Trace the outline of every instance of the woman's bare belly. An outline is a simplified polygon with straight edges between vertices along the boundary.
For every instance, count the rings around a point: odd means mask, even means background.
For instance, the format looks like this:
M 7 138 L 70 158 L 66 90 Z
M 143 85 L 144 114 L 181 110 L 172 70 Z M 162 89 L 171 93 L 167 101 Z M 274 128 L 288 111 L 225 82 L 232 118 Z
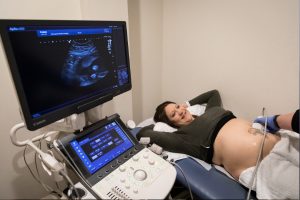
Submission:
M 232 119 L 223 126 L 220 130 L 218 134 L 214 143 L 214 150 L 213 163 L 222 166 L 238 181 L 241 172 L 250 167 L 255 166 L 259 153 L 260 146 L 263 139 L 263 134 L 255 131 L 251 126 L 252 124 L 246 120 L 238 119 Z M 268 133 L 265 140 L 262 156 L 262 160 L 270 152 L 276 143 L 280 140 L 280 136 Z

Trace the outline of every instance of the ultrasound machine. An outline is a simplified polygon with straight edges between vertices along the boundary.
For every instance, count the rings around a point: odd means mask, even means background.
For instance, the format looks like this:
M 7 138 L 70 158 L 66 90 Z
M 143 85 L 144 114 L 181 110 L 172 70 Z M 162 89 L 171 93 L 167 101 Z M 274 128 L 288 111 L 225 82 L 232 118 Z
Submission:
M 122 21 L 89 21 L 55 20 L 0 20 L 0 30 L 2 42 L 5 51 L 20 105 L 21 115 L 24 122 L 16 125 L 11 130 L 11 137 L 12 143 L 18 146 L 30 146 L 38 153 L 42 164 L 53 178 L 57 181 L 65 179 L 72 186 L 73 198 L 99 199 L 161 199 L 166 198 L 174 183 L 176 176 L 176 170 L 172 165 L 137 141 L 117 114 L 95 120 L 89 120 L 90 112 L 98 106 L 131 89 L 131 81 L 126 23 Z M 63 131 L 64 134 L 51 142 L 60 156 L 64 158 L 64 162 L 58 161 L 50 151 L 43 151 L 35 145 L 35 141 L 45 140 L 56 134 L 60 135 Z M 17 137 L 17 132 L 26 127 L 29 131 L 42 130 L 47 132 L 28 140 L 20 141 Z M 66 165 L 75 172 L 80 181 L 74 184 L 68 175 Z M 81 188 L 85 194 L 80 196 L 77 188 Z

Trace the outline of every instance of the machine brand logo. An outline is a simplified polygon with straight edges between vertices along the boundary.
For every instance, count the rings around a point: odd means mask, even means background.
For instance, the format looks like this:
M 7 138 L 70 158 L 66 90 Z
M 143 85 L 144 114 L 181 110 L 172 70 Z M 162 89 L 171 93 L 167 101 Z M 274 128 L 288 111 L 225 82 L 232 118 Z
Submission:
M 9 31 L 24 31 L 25 29 L 25 27 L 9 27 Z
M 43 120 L 36 122 L 33 123 L 33 126 L 37 126 L 46 122 L 46 120 L 44 118 Z

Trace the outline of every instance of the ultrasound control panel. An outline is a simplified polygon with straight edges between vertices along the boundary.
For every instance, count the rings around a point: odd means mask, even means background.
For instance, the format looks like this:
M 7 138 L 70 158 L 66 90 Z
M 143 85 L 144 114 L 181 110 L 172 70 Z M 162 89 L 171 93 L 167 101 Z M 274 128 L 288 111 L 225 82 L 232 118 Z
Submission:
M 58 145 L 60 150 L 70 162 L 72 166 L 84 181 L 100 198 L 107 199 L 160 199 L 166 197 L 173 185 L 176 177 L 176 171 L 174 167 L 162 158 L 140 144 L 131 134 L 117 114 L 110 117 L 106 118 L 78 133 L 71 134 L 58 140 Z
M 118 167 L 115 171 L 111 173 L 100 182 L 92 186 L 93 191 L 101 198 L 106 199 L 160 199 L 166 197 L 174 183 L 176 175 L 176 172 L 173 166 L 157 155 L 148 149 L 144 148 L 130 159 L 126 162 Z

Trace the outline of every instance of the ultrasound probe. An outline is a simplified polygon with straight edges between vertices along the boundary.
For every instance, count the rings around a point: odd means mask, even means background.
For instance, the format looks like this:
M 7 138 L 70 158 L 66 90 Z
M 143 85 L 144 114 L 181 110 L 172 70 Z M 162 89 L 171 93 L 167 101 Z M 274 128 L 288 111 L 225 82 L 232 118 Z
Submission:
M 247 200 L 251 199 L 250 198 L 250 196 L 252 189 L 255 177 L 256 177 L 257 170 L 261 161 L 262 153 L 265 140 L 267 133 L 266 134 L 267 124 L 267 118 L 265 118 L 265 122 L 263 132 L 263 138 L 260 148 L 256 163 L 256 165 L 251 179 L 248 192 L 247 196 Z M 265 109 L 263 106 L 262 112 L 262 116 L 264 117 L 266 116 L 265 113 Z

